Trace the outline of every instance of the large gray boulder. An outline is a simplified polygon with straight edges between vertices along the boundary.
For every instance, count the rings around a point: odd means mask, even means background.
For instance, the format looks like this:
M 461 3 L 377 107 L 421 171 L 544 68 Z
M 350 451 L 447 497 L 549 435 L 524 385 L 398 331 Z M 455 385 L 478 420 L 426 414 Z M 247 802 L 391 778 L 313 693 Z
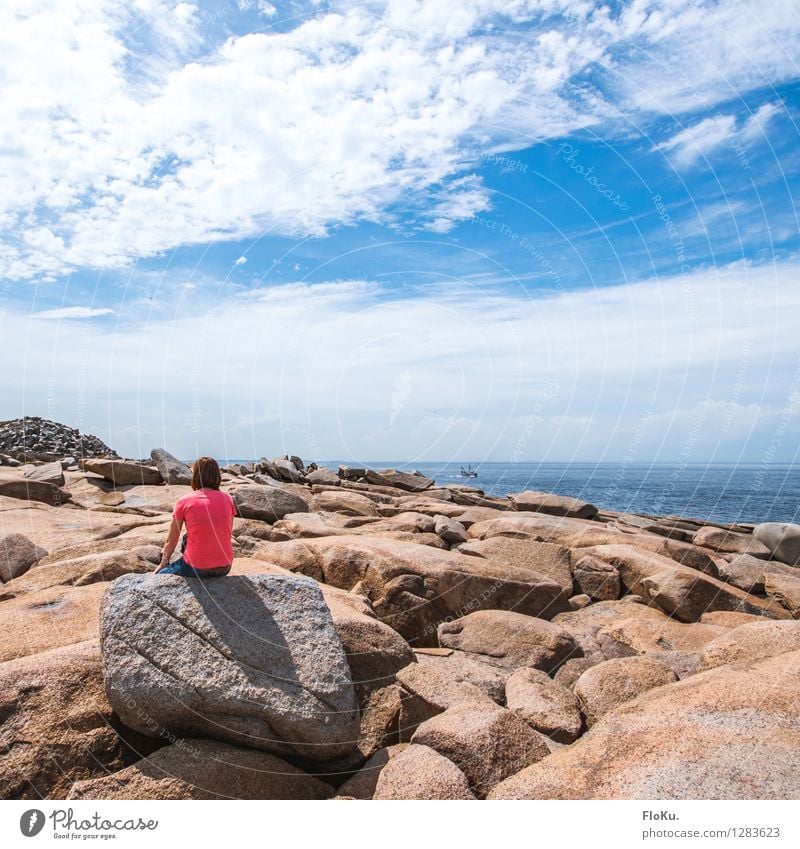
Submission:
M 316 762 L 348 755 L 357 742 L 359 727 L 358 705 L 343 647 L 320 589 L 315 581 L 296 576 L 254 575 L 207 580 L 165 575 L 126 575 L 114 582 L 105 595 L 101 612 L 101 641 L 104 679 L 109 702 L 126 725 L 148 736 L 194 736 L 215 738 L 284 756 L 293 755 Z
M 78 459 L 78 465 L 81 470 L 99 475 L 112 482 L 117 486 L 136 485 L 158 485 L 162 483 L 161 474 L 157 468 L 140 464 L 133 461 L 111 460 L 92 458 Z
M 373 701 L 373 694 L 395 687 L 395 674 L 408 664 L 414 664 L 414 652 L 401 636 L 378 618 L 366 599 L 362 596 L 347 592 L 325 584 L 319 584 L 343 647 L 362 714 L 361 721 L 361 738 L 375 730 L 374 722 L 371 729 L 364 726 L 370 724 L 369 712 L 385 715 L 379 695 Z M 289 572 L 275 565 L 262 560 L 237 557 L 233 569 L 235 574 L 274 574 L 292 576 Z M 379 724 L 382 720 L 378 717 L 372 716 Z
M 800 565 L 800 525 L 789 523 L 763 523 L 756 526 L 753 533 L 754 538 L 763 544 L 771 553 L 772 558 L 788 565 L 795 566 Z
M 151 450 L 151 458 L 155 461 L 159 474 L 164 482 L 171 485 L 191 485 L 192 477 L 192 469 L 188 466 L 163 449 L 156 448 Z
M 23 535 L 18 533 L 13 533 L 0 537 L 0 581 L 8 582 L 24 574 L 37 562 L 48 554 L 46 550 L 37 546 L 33 542 Z
M 303 513 L 309 511 L 308 503 L 296 494 L 277 487 L 257 485 L 248 485 L 235 488 L 232 494 L 240 517 L 256 519 L 272 523 L 291 513 Z

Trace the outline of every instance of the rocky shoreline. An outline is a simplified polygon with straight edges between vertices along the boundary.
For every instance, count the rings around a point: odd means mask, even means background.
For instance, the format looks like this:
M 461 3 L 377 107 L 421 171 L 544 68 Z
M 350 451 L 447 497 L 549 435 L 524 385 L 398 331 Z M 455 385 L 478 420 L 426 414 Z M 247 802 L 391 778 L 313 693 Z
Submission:
M 223 486 L 237 501 L 232 575 L 209 583 L 154 575 L 175 499 L 189 491 L 190 469 L 160 448 L 145 460 L 124 460 L 106 446 L 92 455 L 41 419 L 35 440 L 22 443 L 18 427 L 7 441 L 0 427 L 0 617 L 6 637 L 0 648 L 0 797 L 66 799 L 380 799 L 797 798 L 800 793 L 800 526 L 727 524 L 617 512 L 570 498 L 532 491 L 496 499 L 471 486 L 439 486 L 430 478 L 389 469 L 322 469 L 291 455 L 224 467 Z

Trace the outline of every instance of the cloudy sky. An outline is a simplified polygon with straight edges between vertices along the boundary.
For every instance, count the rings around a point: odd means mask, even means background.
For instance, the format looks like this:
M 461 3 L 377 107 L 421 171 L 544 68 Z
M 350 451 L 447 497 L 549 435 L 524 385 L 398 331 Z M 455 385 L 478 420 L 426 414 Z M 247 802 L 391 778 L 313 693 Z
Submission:
M 310 459 L 506 461 L 552 460 L 791 462 L 800 446 L 800 249 L 796 201 L 800 163 L 800 0 L 632 0 L 598 3 L 581 0 L 392 0 L 361 3 L 245 0 L 5 0 L 0 12 L 0 418 L 41 415 L 99 435 L 125 456 L 142 457 L 159 444 L 186 458 L 202 453 L 241 458 L 290 452 Z

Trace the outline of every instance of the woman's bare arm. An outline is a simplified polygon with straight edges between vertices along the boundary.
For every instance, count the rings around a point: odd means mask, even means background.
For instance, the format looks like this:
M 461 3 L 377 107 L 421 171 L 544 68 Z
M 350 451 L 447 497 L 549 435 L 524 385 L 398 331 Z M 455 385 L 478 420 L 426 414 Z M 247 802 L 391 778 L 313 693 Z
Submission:
M 162 555 L 160 563 L 156 571 L 157 572 L 164 568 L 168 564 L 180 537 L 181 529 L 183 522 L 179 522 L 173 517 L 167 539 L 162 550 Z

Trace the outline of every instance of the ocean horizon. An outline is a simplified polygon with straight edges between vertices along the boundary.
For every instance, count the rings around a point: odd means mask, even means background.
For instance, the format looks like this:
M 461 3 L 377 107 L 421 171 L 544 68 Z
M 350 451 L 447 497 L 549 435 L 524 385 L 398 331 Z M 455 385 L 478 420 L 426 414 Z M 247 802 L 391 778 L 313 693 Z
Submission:
M 335 459 L 315 461 L 321 466 L 336 470 L 340 464 L 375 468 L 396 468 L 403 471 L 417 470 L 443 486 L 456 483 L 465 483 L 482 490 L 488 495 L 501 497 L 528 489 L 539 490 L 578 498 L 592 503 L 600 508 L 652 515 L 674 515 L 714 522 L 755 524 L 768 521 L 797 522 L 800 517 L 800 463 L 720 463 L 644 462 L 631 463 L 607 461 L 589 462 L 447 462 L 414 462 L 393 460 L 361 461 Z M 477 478 L 462 478 L 460 469 L 471 465 L 479 473 Z M 231 459 L 224 462 L 253 462 L 245 459 Z

